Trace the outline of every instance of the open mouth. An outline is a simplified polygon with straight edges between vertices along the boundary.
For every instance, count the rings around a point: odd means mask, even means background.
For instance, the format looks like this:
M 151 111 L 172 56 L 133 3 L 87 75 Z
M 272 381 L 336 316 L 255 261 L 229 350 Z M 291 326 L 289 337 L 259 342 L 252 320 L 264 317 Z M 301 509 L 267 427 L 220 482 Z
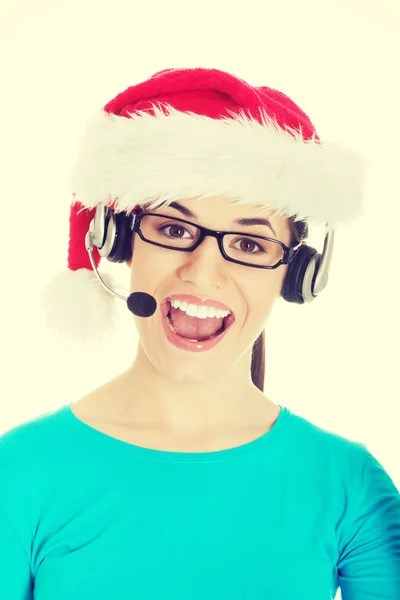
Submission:
M 201 335 L 197 334 L 198 339 L 196 339 L 194 331 L 200 331 L 199 327 L 190 330 L 194 333 L 189 336 L 184 337 L 176 331 L 171 321 L 171 315 L 172 307 L 170 301 L 166 299 L 161 306 L 161 313 L 165 332 L 169 341 L 176 346 L 187 350 L 198 351 L 209 349 L 213 347 L 222 340 L 234 322 L 235 319 L 232 313 L 218 320 L 221 320 L 221 324 L 217 331 L 211 335 L 204 333 Z M 215 318 L 209 318 L 210 324 Z M 190 317 L 195 319 L 197 317 Z M 215 322 L 212 324 L 215 326 Z
M 183 338 L 194 342 L 205 341 L 211 339 L 212 339 L 223 333 L 226 329 L 227 321 L 231 315 L 226 316 L 228 317 L 221 318 L 222 323 L 220 329 L 219 329 L 213 334 L 203 339 L 197 339 Z M 175 329 L 171 322 L 170 318 L 171 310 L 167 314 L 166 318 L 167 322 L 170 327 L 172 331 L 178 335 L 180 335 Z M 182 337 L 184 336 L 179 336 Z

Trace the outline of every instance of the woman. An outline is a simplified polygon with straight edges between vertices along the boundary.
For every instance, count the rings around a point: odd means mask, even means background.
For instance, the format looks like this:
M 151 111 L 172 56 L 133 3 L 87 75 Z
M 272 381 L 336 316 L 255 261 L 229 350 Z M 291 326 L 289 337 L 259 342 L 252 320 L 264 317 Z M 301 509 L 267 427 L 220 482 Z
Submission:
M 264 329 L 276 298 L 298 303 L 309 302 L 326 286 L 334 226 L 360 213 L 362 162 L 339 146 L 322 145 L 307 115 L 285 95 L 264 87 L 255 88 L 231 74 L 209 69 L 168 70 L 161 72 L 118 95 L 90 125 L 72 178 L 75 200 L 71 207 L 68 271 L 50 285 L 44 297 L 51 323 L 83 339 L 100 337 L 102 326 L 112 317 L 111 296 L 122 297 L 97 272 L 100 256 L 129 265 L 131 276 L 127 306 L 134 316 L 140 342 L 131 368 L 79 400 L 4 434 L 0 441 L 0 470 L 3 482 L 0 497 L 0 597 L 14 599 L 152 598 L 313 600 L 332 599 L 340 586 L 343 600 L 399 599 L 400 595 L 400 495 L 389 475 L 364 445 L 325 431 L 267 398 L 263 393 Z M 323 255 L 299 242 L 307 235 L 307 217 L 329 225 Z
M 133 365 L 128 371 L 71 405 L 73 412 L 85 421 L 107 423 L 107 432 L 140 445 L 180 451 L 201 451 L 228 448 L 251 440 L 265 433 L 275 421 L 279 413 L 279 407 L 264 396 L 262 379 L 258 389 L 250 375 L 253 342 L 265 324 L 274 302 L 280 294 L 287 265 L 269 271 L 254 266 L 274 266 L 283 255 L 283 246 L 263 238 L 274 237 L 290 248 L 293 244 L 291 230 L 285 217 L 270 217 L 271 210 L 257 211 L 257 218 L 270 220 L 273 231 L 263 223 L 238 227 L 235 223 L 241 217 L 252 214 L 222 198 L 181 200 L 163 209 L 141 210 L 140 234 L 134 234 L 132 257 L 125 263 L 131 268 L 131 292 L 143 290 L 154 295 L 160 308 L 157 318 L 137 319 L 139 346 Z M 192 252 L 181 252 L 199 239 L 200 225 L 226 232 L 242 230 L 242 236 L 235 234 L 225 235 L 223 247 L 231 259 L 248 262 L 248 266 L 225 260 L 214 237 L 205 238 Z M 197 306 L 207 310 L 200 314 L 193 309 Z M 216 314 L 216 302 L 224 312 Z M 178 251 L 166 251 L 164 246 L 170 246 Z

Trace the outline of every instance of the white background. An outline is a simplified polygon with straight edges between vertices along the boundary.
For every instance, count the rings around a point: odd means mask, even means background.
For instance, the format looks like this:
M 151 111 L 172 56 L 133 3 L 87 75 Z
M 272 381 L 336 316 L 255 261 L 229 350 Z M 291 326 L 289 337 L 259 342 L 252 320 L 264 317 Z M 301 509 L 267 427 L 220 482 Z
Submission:
M 72 401 L 124 370 L 133 360 L 137 340 L 132 317 L 120 300 L 121 328 L 105 347 L 90 350 L 60 344 L 47 333 L 39 303 L 40 291 L 55 274 L 66 267 L 70 194 L 67 180 L 87 118 L 119 92 L 164 68 L 204 66 L 225 69 L 255 85 L 264 85 L 284 91 L 308 113 L 323 141 L 341 141 L 363 155 L 372 166 L 368 180 L 365 216 L 358 223 L 336 229 L 333 260 L 328 287 L 312 304 L 299 306 L 279 300 L 267 325 L 266 395 L 328 430 L 367 444 L 400 486 L 399 388 L 400 330 L 399 305 L 399 178 L 400 98 L 398 68 L 400 53 L 400 5 L 397 0 L 296 0 L 231 2 L 203 0 L 202 4 L 180 1 L 139 3 L 117 0 L 111 3 L 79 0 L 4 1 L 0 10 L 1 60 L 1 188 L 2 210 L 1 237 L 1 290 L 2 314 L 0 432 Z M 128 267 L 102 261 L 101 270 L 114 273 L 128 290 Z M 308 243 L 322 251 L 323 230 L 313 230 Z

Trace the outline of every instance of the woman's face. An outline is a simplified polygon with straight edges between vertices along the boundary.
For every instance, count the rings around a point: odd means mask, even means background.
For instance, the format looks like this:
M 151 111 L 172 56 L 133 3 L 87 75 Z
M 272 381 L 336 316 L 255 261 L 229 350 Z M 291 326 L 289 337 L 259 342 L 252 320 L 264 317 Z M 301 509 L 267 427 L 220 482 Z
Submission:
M 198 383 L 221 376 L 222 372 L 238 367 L 238 361 L 251 361 L 251 347 L 265 326 L 275 300 L 280 296 L 288 265 L 282 265 L 275 269 L 261 269 L 248 267 L 230 262 L 224 259 L 220 252 L 215 238 L 208 237 L 192 252 L 176 252 L 147 243 L 134 233 L 132 259 L 126 263 L 131 268 L 130 293 L 137 291 L 147 292 L 156 298 L 158 306 L 154 315 L 148 318 L 134 317 L 142 348 L 155 369 L 161 374 L 177 383 Z M 188 294 L 222 302 L 231 308 L 235 317 L 235 321 L 223 339 L 212 349 L 201 352 L 191 352 L 177 348 L 168 341 L 164 332 L 160 309 L 161 301 L 173 294 Z M 214 197 L 198 199 L 180 200 L 180 204 L 194 212 L 198 219 L 186 217 L 175 208 L 167 207 L 147 211 L 184 219 L 214 230 L 225 231 L 242 231 L 248 235 L 258 235 L 277 239 L 289 246 L 290 230 L 286 217 L 275 217 L 272 210 L 266 209 L 254 211 L 251 205 L 236 205 L 224 198 Z M 235 219 L 258 216 L 269 220 L 277 235 L 264 225 L 241 227 L 232 223 Z

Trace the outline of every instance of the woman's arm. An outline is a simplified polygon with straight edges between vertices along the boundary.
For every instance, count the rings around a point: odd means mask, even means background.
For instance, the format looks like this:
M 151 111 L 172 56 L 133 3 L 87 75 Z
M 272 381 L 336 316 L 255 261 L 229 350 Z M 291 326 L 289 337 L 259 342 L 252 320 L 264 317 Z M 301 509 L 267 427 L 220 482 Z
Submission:
M 6 600 L 32 600 L 32 586 L 29 562 L 21 544 L 20 544 L 8 519 L 0 505 L 0 598 Z
M 342 600 L 400 600 L 400 493 L 394 483 L 378 460 L 368 452 L 363 465 L 359 487 L 359 492 L 352 505 L 350 526 L 340 552 L 338 564 L 338 574 Z

